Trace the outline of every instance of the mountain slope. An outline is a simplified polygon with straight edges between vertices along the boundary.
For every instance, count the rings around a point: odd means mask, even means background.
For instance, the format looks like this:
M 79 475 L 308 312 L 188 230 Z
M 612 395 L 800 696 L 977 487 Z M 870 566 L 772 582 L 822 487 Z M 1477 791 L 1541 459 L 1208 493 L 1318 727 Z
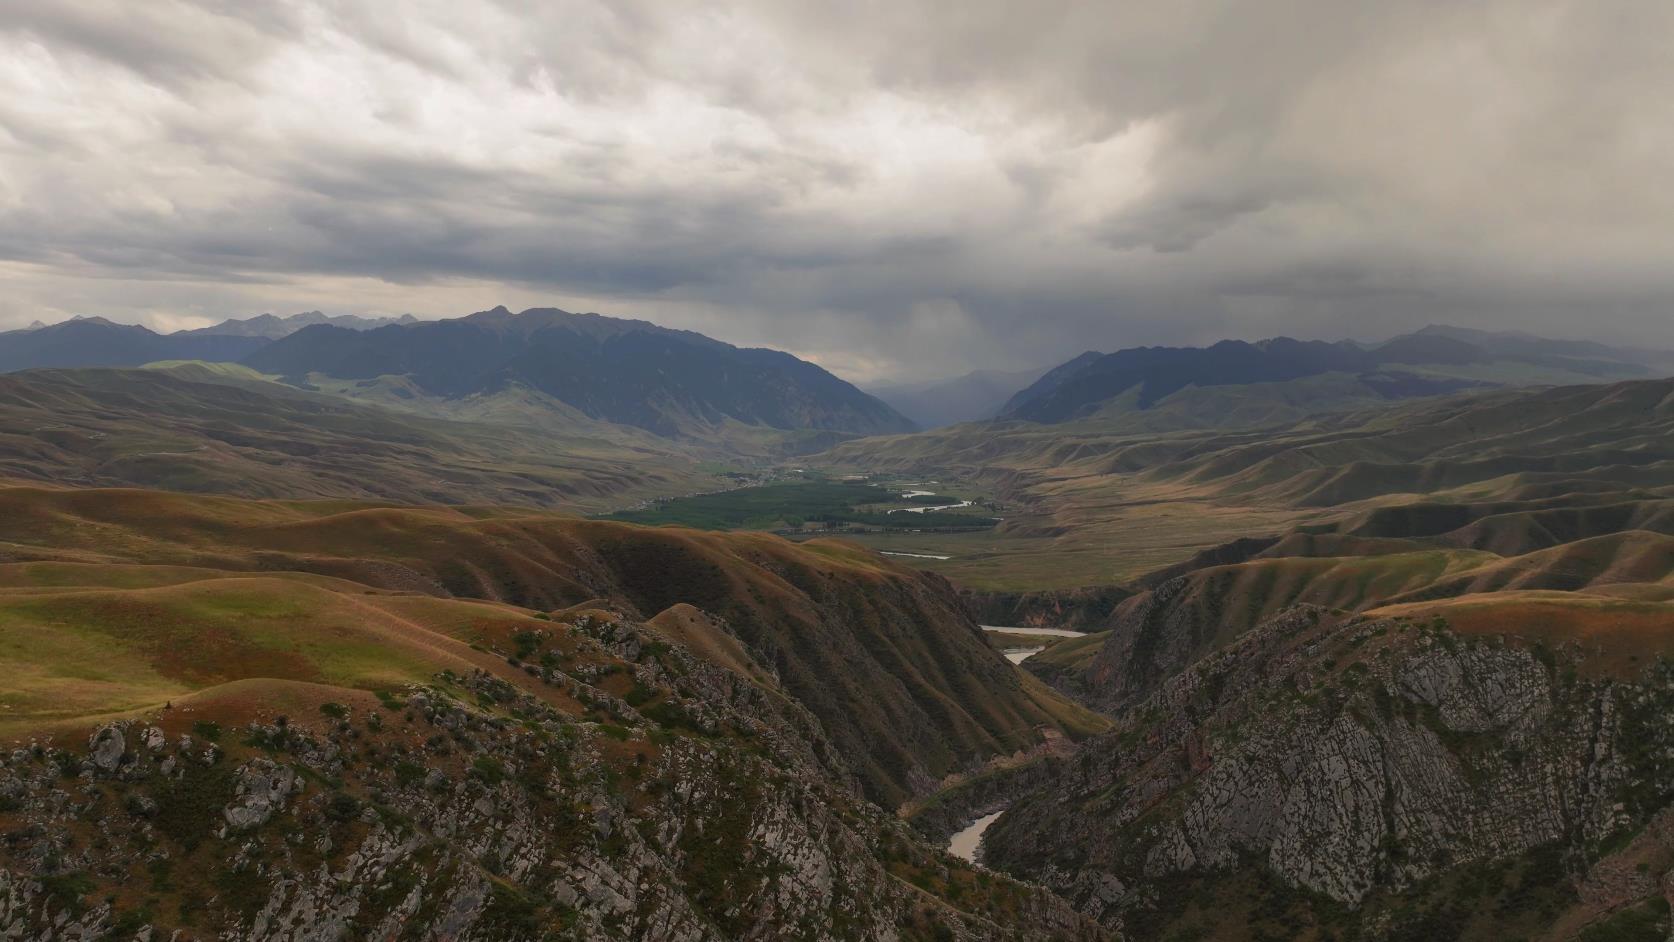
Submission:
M 1488 354 L 1460 341 L 1443 338 L 1402 338 L 1370 351 L 1350 343 L 1303 342 L 1281 337 L 1256 343 L 1224 341 L 1207 348 L 1137 348 L 1109 354 L 1077 367 L 1050 389 L 1025 389 L 1008 405 L 1004 417 L 1047 423 L 1060 422 L 1089 414 L 1104 403 L 1130 390 L 1137 390 L 1136 408 L 1143 410 L 1188 387 L 1240 386 L 1259 383 L 1281 383 L 1329 373 L 1361 374 L 1416 363 L 1460 364 L 1489 361 Z M 1460 384 L 1428 383 L 1395 371 L 1386 382 L 1391 398 L 1456 391 Z
M 1543 601 L 1473 598 L 1469 617 L 1451 608 L 1391 609 L 1352 619 L 1304 606 L 1262 623 L 1171 677 L 1155 678 L 1150 696 L 1124 715 L 1117 731 L 1094 742 L 1000 818 L 987 835 L 988 864 L 1047 883 L 1105 921 L 1138 937 L 1429 938 L 1570 938 L 1591 924 L 1602 938 L 1649 938 L 1668 930 L 1661 882 L 1674 867 L 1674 847 L 1666 833 L 1674 791 L 1674 727 L 1667 723 L 1674 616 L 1666 603 Z
M 215 938 L 256 940 L 417 937 L 527 942 L 563 939 L 1039 939 L 1107 939 L 1048 893 L 975 870 L 923 844 L 890 814 L 858 798 L 843 758 L 761 664 L 707 660 L 665 626 L 673 618 L 702 621 L 691 611 L 641 621 L 597 605 L 552 615 L 501 605 L 387 592 L 339 579 L 143 565 L 0 563 L 0 663 L 7 669 L 5 732 L 29 738 L 0 765 L 0 815 L 11 837 L 0 849 L 0 933 L 10 938 Z
M 97 317 L 75 319 L 48 326 L 0 333 L 0 372 L 57 367 L 110 367 L 133 366 L 163 360 L 237 361 L 268 343 L 266 338 L 192 333 L 158 334 L 142 326 L 116 324 Z
M 817 462 L 835 471 L 865 471 L 970 481 L 1016 506 L 980 548 L 943 543 L 919 551 L 957 557 L 938 569 L 959 580 L 1004 552 L 1013 571 L 1029 574 L 1032 584 L 998 583 L 987 588 L 1064 589 L 1123 583 L 1189 559 L 1196 553 L 1241 537 L 1277 537 L 1300 525 L 1328 528 L 1382 506 L 1431 503 L 1481 505 L 1583 496 L 1593 503 L 1634 502 L 1674 486 L 1674 380 L 1647 380 L 1545 389 L 1503 389 L 1297 418 L 1286 424 L 1236 429 L 1148 430 L 1136 419 L 1184 407 L 1166 400 L 1147 412 L 1128 412 L 1121 422 L 1106 413 L 1056 425 L 1001 421 L 843 443 Z M 1509 519 L 1487 523 L 1475 546 L 1509 552 L 1515 529 L 1527 526 L 1568 526 L 1555 518 L 1540 524 Z M 1289 407 L 1275 396 L 1241 406 L 1280 419 Z M 1261 389 L 1259 385 L 1225 388 L 1228 409 L 1241 403 L 1230 391 Z
M 385 376 L 405 376 L 422 395 L 448 399 L 495 393 L 521 386 L 555 398 L 594 418 L 645 429 L 660 435 L 700 437 L 729 422 L 776 429 L 865 434 L 910 430 L 912 423 L 882 403 L 814 365 L 778 351 L 738 348 L 689 332 L 666 329 L 644 322 L 536 308 L 517 314 L 499 308 L 462 318 L 357 332 L 323 325 L 306 328 L 272 344 L 244 361 L 258 370 L 304 382 L 313 374 L 367 382 Z
M 1294 604 L 1308 603 L 1346 610 L 1514 590 L 1555 590 L 1650 600 L 1666 598 L 1674 567 L 1668 541 L 1674 534 L 1673 380 L 1521 392 L 1505 392 L 1346 424 L 1344 428 L 1200 440 L 1138 477 L 1152 479 L 1159 492 L 1196 493 L 1208 501 L 1247 501 L 1263 506 L 1321 509 L 1323 521 L 1227 543 L 1140 580 L 1145 590 L 1117 605 L 1108 624 L 1111 638 L 1081 679 L 1095 701 L 1108 708 L 1124 707 L 1148 692 L 1140 681 L 1176 672 L 1258 622 Z
M 716 618 L 817 717 L 871 795 L 891 807 L 946 775 L 1042 742 L 1045 729 L 1080 735 L 1103 723 L 1012 668 L 967 618 L 951 585 L 837 542 L 795 544 L 763 534 L 719 534 L 505 511 L 375 507 L 337 502 L 293 503 L 255 502 L 139 491 L 0 489 L 0 552 L 14 560 L 208 567 L 225 570 L 307 572 L 376 587 L 553 610 L 601 599 L 635 618 L 649 618 L 679 603 L 693 605 Z
M 1394 494 L 1420 494 L 1471 489 L 1484 495 L 1537 486 L 1584 490 L 1668 483 L 1674 455 L 1668 431 L 1674 428 L 1674 381 L 1660 380 L 1521 392 L 1510 391 L 1412 407 L 1405 411 L 1361 416 L 1336 428 L 1240 441 L 1229 437 L 1182 454 L 1158 475 L 1228 492 L 1250 493 L 1300 506 L 1329 506 Z
M 1117 728 L 1063 763 L 1036 771 L 986 836 L 985 863 L 1055 888 L 1090 914 L 1137 937 L 1432 938 L 1649 938 L 1669 931 L 1662 881 L 1674 878 L 1674 784 L 1669 665 L 1674 658 L 1674 455 L 1669 452 L 1674 380 L 1486 394 L 1262 432 L 1129 441 L 1083 459 L 1092 467 L 1139 463 L 1125 449 L 1148 455 L 1152 467 L 1121 475 L 1128 499 L 1174 501 L 1321 508 L 1323 520 L 1273 533 L 1258 530 L 1142 580 L 1140 592 L 1117 603 L 1101 639 L 1041 664 L 1041 675 L 1117 718 Z
M 369 407 L 272 383 L 226 366 L 184 365 L 165 370 L 90 370 L 36 371 L 0 376 L 0 476 L 64 483 L 143 486 L 254 497 L 331 497 L 423 502 L 489 502 L 589 509 L 615 507 L 646 497 L 712 486 L 691 458 L 645 433 L 581 421 L 534 436 L 518 428 L 441 421 Z
M 1017 391 L 999 411 L 998 415 L 1008 415 L 1054 393 L 1086 368 L 1103 359 L 1105 354 L 1094 351 L 1085 351 L 1075 357 L 1048 370 L 1032 383 Z
M 1000 414 L 1004 417 L 1044 423 L 1059 423 L 1094 415 L 1125 394 L 1131 398 L 1125 409 L 1145 411 L 1185 390 L 1284 384 L 1329 374 L 1356 381 L 1371 393 L 1388 400 L 1440 395 L 1476 387 L 1589 382 L 1649 377 L 1674 372 L 1674 355 L 1623 350 L 1596 344 L 1435 326 L 1372 346 L 1348 342 L 1299 341 L 1283 337 L 1252 343 L 1226 340 L 1206 348 L 1133 348 L 1102 356 L 1077 358 L 1013 397 Z M 1346 404 L 1315 390 L 1313 412 L 1341 410 Z
M 305 327 L 322 323 L 350 329 L 365 330 L 390 325 L 414 324 L 418 320 L 409 314 L 398 317 L 363 317 L 355 315 L 326 315 L 319 311 L 310 311 L 286 316 L 282 316 L 266 313 L 245 318 L 231 318 L 209 327 L 180 332 L 174 336 L 182 337 L 205 336 L 236 336 L 265 338 L 269 340 L 279 339 Z
M 1663 888 L 1674 882 L 1674 724 L 1669 724 L 1674 617 L 1674 380 L 1486 391 L 1227 429 L 1145 428 L 1137 413 L 1185 412 L 1185 400 L 1281 413 L 1273 387 L 1337 382 L 1330 373 L 1277 383 L 1182 388 L 1141 407 L 1142 383 L 1061 424 L 1003 421 L 840 446 L 839 464 L 946 480 L 961 467 L 1018 507 L 991 538 L 918 550 L 957 556 L 1063 581 L 1059 589 L 1134 579 L 1097 634 L 1023 662 L 1023 667 L 1113 716 L 1118 726 L 1066 759 L 976 781 L 969 814 L 1004 811 L 985 833 L 984 863 L 1050 887 L 1134 939 L 1652 939 L 1671 929 Z M 1505 359 L 1478 362 L 1457 337 L 1413 336 L 1383 349 L 1382 356 L 1471 371 L 1502 368 Z M 1571 349 L 1562 364 L 1532 362 L 1552 350 L 1518 350 L 1530 368 L 1585 372 Z
M 1110 637 L 1073 686 L 1106 710 L 1127 707 L 1151 691 L 1147 684 L 1173 674 L 1240 635 L 1251 626 L 1297 604 L 1319 605 L 1338 611 L 1363 612 L 1390 606 L 1450 603 L 1495 605 L 1508 593 L 1538 591 L 1570 594 L 1578 603 L 1609 604 L 1674 599 L 1674 535 L 1626 529 L 1509 557 L 1478 550 L 1436 549 L 1433 542 L 1397 541 L 1325 544 L 1318 555 L 1304 555 L 1299 540 L 1287 539 L 1245 562 L 1205 567 L 1167 581 L 1118 605 L 1106 625 Z
M 1555 340 L 1525 333 L 1487 331 L 1443 325 L 1429 325 L 1413 336 L 1439 336 L 1461 341 L 1486 351 L 1498 358 L 1561 366 L 1581 372 L 1594 371 L 1602 378 L 1620 377 L 1623 364 L 1638 364 L 1663 376 L 1674 369 L 1674 351 L 1613 346 L 1590 341 Z

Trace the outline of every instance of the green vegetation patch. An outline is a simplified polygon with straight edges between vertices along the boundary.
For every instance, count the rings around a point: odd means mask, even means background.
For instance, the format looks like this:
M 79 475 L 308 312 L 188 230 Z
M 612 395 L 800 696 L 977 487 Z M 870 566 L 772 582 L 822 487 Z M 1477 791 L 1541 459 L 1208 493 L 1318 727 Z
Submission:
M 646 508 L 610 514 L 609 519 L 652 525 L 677 525 L 710 530 L 754 530 L 799 529 L 811 524 L 824 527 L 894 530 L 923 529 L 989 529 L 999 521 L 971 508 L 943 511 L 908 512 L 903 508 L 957 504 L 953 497 L 938 497 L 939 504 L 928 504 L 921 498 L 903 498 L 898 491 L 870 483 L 811 481 L 769 484 L 664 500 Z M 890 505 L 898 505 L 896 513 L 888 512 Z

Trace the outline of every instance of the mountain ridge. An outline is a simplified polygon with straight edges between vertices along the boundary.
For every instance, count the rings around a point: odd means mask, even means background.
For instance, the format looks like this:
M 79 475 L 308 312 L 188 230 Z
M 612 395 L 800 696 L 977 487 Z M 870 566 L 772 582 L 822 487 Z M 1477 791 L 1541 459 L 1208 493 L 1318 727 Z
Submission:
M 328 316 L 316 311 L 283 317 L 269 314 L 166 334 L 97 317 L 80 317 L 55 325 L 0 333 L 0 373 L 44 368 L 133 367 L 158 362 L 236 363 L 284 378 L 292 385 L 444 418 L 496 414 L 522 419 L 517 423 L 568 434 L 578 416 L 672 439 L 698 440 L 748 456 L 785 449 L 811 451 L 857 435 L 910 431 L 917 426 L 890 406 L 816 365 L 779 350 L 735 346 L 692 331 L 662 327 L 648 321 L 538 307 L 515 313 L 501 306 L 460 317 L 430 320 Z M 773 442 L 751 429 L 782 433 Z
M 208 327 L 178 332 L 178 335 L 203 335 L 263 337 L 270 340 L 279 339 L 304 327 L 322 323 L 354 329 L 364 330 L 392 324 L 415 324 L 419 320 L 409 313 L 395 317 L 368 317 L 357 315 L 327 315 L 320 311 L 315 310 L 286 316 L 265 313 L 244 318 L 230 318 Z
M 1103 405 L 1137 390 L 1131 409 L 1146 411 L 1183 390 L 1291 382 L 1328 374 L 1350 375 L 1386 399 L 1404 399 L 1500 385 L 1542 385 L 1567 376 L 1589 382 L 1641 378 L 1674 372 L 1674 354 L 1626 350 L 1586 341 L 1567 341 L 1434 325 L 1372 345 L 1349 341 L 1304 341 L 1282 336 L 1259 341 L 1223 340 L 1206 347 L 1136 347 L 1101 355 L 1083 354 L 1044 375 L 1037 383 L 1016 393 L 999 413 L 999 418 L 1054 424 L 1095 415 Z
M 499 392 L 517 382 L 570 404 L 590 416 L 672 437 L 692 436 L 730 419 L 771 428 L 821 430 L 857 434 L 909 431 L 914 425 L 890 407 L 817 366 L 780 351 L 738 347 L 689 331 L 675 330 L 644 322 L 544 308 L 514 313 L 501 307 L 460 318 L 379 328 L 361 333 L 326 325 L 309 326 L 246 357 L 245 364 L 304 384 L 312 373 L 363 382 L 387 375 L 405 375 L 426 395 L 447 399 Z
M 263 338 L 213 334 L 161 334 L 141 325 L 120 325 L 101 317 L 82 317 L 54 324 L 0 333 L 0 373 L 39 368 L 130 367 L 161 360 L 237 361 L 268 342 Z

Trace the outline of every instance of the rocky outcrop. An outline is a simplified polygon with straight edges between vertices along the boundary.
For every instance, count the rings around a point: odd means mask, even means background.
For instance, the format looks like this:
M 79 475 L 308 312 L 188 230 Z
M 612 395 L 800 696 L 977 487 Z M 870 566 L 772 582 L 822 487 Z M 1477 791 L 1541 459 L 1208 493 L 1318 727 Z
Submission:
M 372 695 L 305 684 L 263 688 L 274 702 L 317 702 L 306 717 L 273 715 L 242 699 L 163 711 L 149 721 L 108 724 L 91 734 L 85 754 L 43 738 L 0 757 L 0 939 L 297 940 L 724 940 L 1101 939 L 1109 935 L 1040 888 L 977 872 L 926 844 L 893 815 L 859 797 L 858 780 L 809 713 L 772 686 L 697 658 L 658 630 L 594 611 L 524 644 L 520 684 L 483 672 L 438 675 L 433 683 Z
M 122 763 L 126 753 L 126 741 L 121 729 L 113 725 L 107 725 L 96 730 L 89 739 L 88 748 L 88 760 L 97 768 L 107 773 L 116 771 Z
M 229 827 L 236 831 L 246 831 L 266 823 L 283 807 L 296 785 L 296 775 L 289 767 L 278 765 L 264 757 L 249 760 L 237 773 L 236 800 L 222 812 Z
M 1438 875 L 1546 854 L 1576 876 L 1613 843 L 1636 832 L 1674 796 L 1674 668 L 1657 666 L 1630 681 L 1589 675 L 1576 650 L 1550 651 L 1514 638 L 1462 637 L 1435 623 L 1339 617 L 1316 607 L 1289 610 L 1167 679 L 1127 712 L 1119 731 L 1095 741 L 993 825 L 984 839 L 988 864 L 1043 881 L 1110 925 L 1159 930 L 1181 917 L 1180 880 L 1233 880 L 1237 874 L 1258 874 L 1297 894 L 1347 908 L 1363 926 L 1390 926 L 1394 918 L 1377 901 L 1433 891 Z
M 1190 577 L 1181 576 L 1165 581 L 1152 589 L 1121 603 L 1110 621 L 1110 636 L 1088 668 L 1082 684 L 1088 701 L 1103 710 L 1115 712 L 1132 705 L 1151 693 L 1158 681 L 1184 670 L 1198 658 L 1229 640 L 1223 622 L 1207 618 L 1185 597 L 1197 587 Z

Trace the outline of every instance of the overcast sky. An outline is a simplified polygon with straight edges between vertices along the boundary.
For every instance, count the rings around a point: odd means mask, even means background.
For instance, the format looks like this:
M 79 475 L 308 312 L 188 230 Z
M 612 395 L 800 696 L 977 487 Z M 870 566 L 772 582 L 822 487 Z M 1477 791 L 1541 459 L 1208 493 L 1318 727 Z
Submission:
M 1435 321 L 1674 345 L 1674 5 L 1660 0 L 1440 0 L 1075 3 L 584 2 L 508 3 L 13 0 L 0 4 L 0 328 L 88 313 L 170 329 L 266 311 L 456 315 L 504 303 L 639 316 L 741 343 L 781 346 L 860 381 L 1056 362 L 1080 350 L 1272 335 L 1380 337 Z

